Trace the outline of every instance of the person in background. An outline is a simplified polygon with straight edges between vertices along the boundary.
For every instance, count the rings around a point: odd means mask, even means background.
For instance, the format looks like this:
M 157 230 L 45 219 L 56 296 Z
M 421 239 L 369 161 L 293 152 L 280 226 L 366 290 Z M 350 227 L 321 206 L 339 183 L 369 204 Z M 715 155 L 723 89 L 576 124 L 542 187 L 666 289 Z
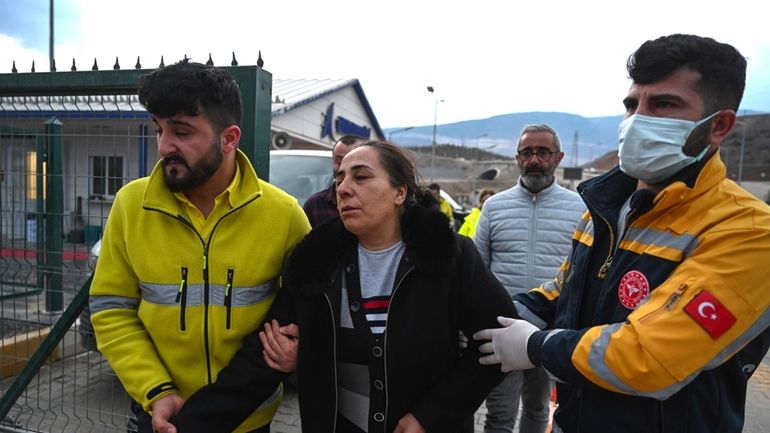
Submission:
M 733 46 L 702 36 L 674 34 L 645 42 L 628 58 L 627 67 L 632 83 L 623 103 L 627 113 L 619 128 L 619 166 L 600 176 L 584 182 L 577 188 L 589 210 L 574 233 L 572 251 L 553 282 L 514 297 L 519 318 L 500 318 L 503 328 L 484 330 L 473 337 L 482 341 L 483 363 L 500 363 L 503 371 L 544 367 L 557 381 L 558 407 L 554 416 L 554 432 L 742 432 L 747 383 L 770 347 L 770 208 L 726 177 L 726 168 L 720 158 L 719 145 L 734 127 L 745 84 L 747 61 Z
M 512 301 L 494 276 L 484 267 L 472 241 L 451 231 L 429 192 L 417 192 L 415 165 L 399 147 L 383 141 L 370 141 L 357 146 L 343 160 L 336 176 L 337 199 L 341 217 L 315 228 L 294 250 L 284 275 L 285 284 L 268 315 L 271 324 L 298 324 L 299 330 L 297 368 L 301 424 L 304 432 L 330 433 L 391 432 L 401 433 L 473 431 L 470 421 L 484 398 L 502 376 L 497 366 L 482 366 L 479 362 L 480 353 L 474 342 L 464 352 L 457 343 L 460 329 L 467 335 L 496 323 L 497 315 L 514 313 Z M 273 337 L 270 325 L 263 334 L 253 333 L 216 381 L 191 397 L 172 421 L 177 426 L 159 425 L 159 433 L 229 432 L 266 397 L 286 374 L 273 367 L 273 359 L 267 354 Z
M 333 181 L 329 187 L 310 196 L 305 202 L 303 208 L 312 227 L 316 227 L 325 221 L 333 218 L 339 215 L 336 198 L 336 186 Z M 332 148 L 332 174 L 335 175 L 344 156 L 358 144 L 364 141 L 364 138 L 354 135 L 345 135 L 336 140 Z
M 474 241 L 484 262 L 505 287 L 511 297 L 527 291 L 552 277 L 570 250 L 572 233 L 586 208 L 576 193 L 560 186 L 556 180 L 555 171 L 564 155 L 558 133 L 548 125 L 536 124 L 523 127 L 518 139 L 516 161 L 521 174 L 516 185 L 491 197 L 483 207 L 474 237 Z M 489 395 L 486 401 L 485 433 L 512 432 L 516 421 L 520 402 L 522 407 L 521 422 L 518 430 L 522 433 L 543 433 L 547 427 L 550 411 L 549 399 L 552 386 L 548 373 L 542 368 L 511 372 Z
M 449 226 L 454 229 L 454 221 L 453 210 L 451 204 L 443 198 L 442 198 L 440 194 L 441 188 L 438 183 L 432 183 L 428 185 L 428 190 L 431 192 L 438 203 L 441 211 L 449 220 Z
M 259 179 L 247 157 L 239 150 L 241 110 L 240 90 L 236 82 L 225 69 L 184 61 L 155 71 L 142 77 L 138 97 L 157 127 L 157 142 L 160 159 L 149 176 L 128 183 L 117 192 L 106 226 L 90 294 L 90 312 L 98 347 L 129 394 L 142 408 L 138 421 L 140 433 L 153 432 L 151 415 L 175 413 L 192 393 L 213 380 L 241 346 L 245 336 L 259 328 L 277 292 L 278 278 L 290 251 L 311 228 L 295 198 Z M 266 432 L 282 397 L 282 388 L 274 385 L 256 405 L 232 430 L 239 432 Z
M 458 232 L 460 234 L 472 238 L 475 232 L 476 226 L 481 213 L 481 209 L 485 201 L 490 197 L 496 193 L 492 190 L 486 189 L 479 194 L 479 207 L 473 207 L 468 215 L 464 219 L 464 221 Z

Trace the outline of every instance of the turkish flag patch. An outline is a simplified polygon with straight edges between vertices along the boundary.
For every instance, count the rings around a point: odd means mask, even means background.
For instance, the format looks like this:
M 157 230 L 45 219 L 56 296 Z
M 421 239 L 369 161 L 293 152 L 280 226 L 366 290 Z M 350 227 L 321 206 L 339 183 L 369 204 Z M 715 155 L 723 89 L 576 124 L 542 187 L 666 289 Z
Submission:
M 730 329 L 736 322 L 735 316 L 708 291 L 703 290 L 683 308 L 713 339 L 717 339 Z

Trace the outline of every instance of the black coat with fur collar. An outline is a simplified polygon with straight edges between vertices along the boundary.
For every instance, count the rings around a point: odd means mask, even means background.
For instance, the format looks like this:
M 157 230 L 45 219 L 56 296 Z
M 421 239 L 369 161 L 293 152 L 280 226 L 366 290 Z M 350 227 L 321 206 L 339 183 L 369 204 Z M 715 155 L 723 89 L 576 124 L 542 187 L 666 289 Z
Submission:
M 454 234 L 441 213 L 414 206 L 401 216 L 402 236 L 406 249 L 396 278 L 397 286 L 390 303 L 384 349 L 386 380 L 387 414 L 376 433 L 391 433 L 402 416 L 411 412 L 428 432 L 456 432 L 502 378 L 498 366 L 479 365 L 478 343 L 470 339 L 468 348 L 461 353 L 458 343 L 458 330 L 469 336 L 479 330 L 498 326 L 496 316 L 514 316 L 514 307 L 506 292 L 484 265 L 470 239 Z M 304 432 L 330 433 L 334 431 L 337 407 L 336 349 L 342 272 L 347 272 L 347 284 L 358 284 L 357 238 L 345 229 L 337 217 L 312 230 L 293 252 L 284 276 L 284 285 L 268 314 L 268 319 L 276 319 L 282 324 L 297 323 L 301 329 L 297 370 L 301 419 Z M 182 432 L 230 432 L 262 401 L 266 399 L 283 375 L 269 368 L 263 360 L 261 343 L 256 333 L 247 338 L 244 345 L 214 383 L 202 389 L 190 398 L 174 421 Z

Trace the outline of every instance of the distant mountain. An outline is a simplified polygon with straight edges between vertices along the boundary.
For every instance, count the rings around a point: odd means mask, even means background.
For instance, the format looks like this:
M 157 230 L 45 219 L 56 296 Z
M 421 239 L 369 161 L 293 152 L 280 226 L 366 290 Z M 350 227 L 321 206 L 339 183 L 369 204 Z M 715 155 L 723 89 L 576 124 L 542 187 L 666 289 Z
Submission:
M 515 143 L 522 128 L 527 124 L 540 123 L 548 124 L 558 132 L 562 142 L 562 150 L 566 153 L 562 166 L 572 166 L 575 156 L 574 148 L 577 143 L 577 164 L 581 165 L 617 149 L 618 141 L 618 127 L 624 115 L 600 117 L 585 117 L 573 114 L 557 112 L 527 112 L 500 115 L 484 119 L 472 120 L 436 125 L 436 140 L 438 144 L 451 144 L 469 147 L 478 147 L 499 154 L 510 156 L 515 155 Z M 407 130 L 403 128 L 384 128 L 385 135 L 402 146 L 413 147 L 429 146 L 432 141 L 433 125 L 417 126 Z M 757 113 L 742 110 L 743 116 Z

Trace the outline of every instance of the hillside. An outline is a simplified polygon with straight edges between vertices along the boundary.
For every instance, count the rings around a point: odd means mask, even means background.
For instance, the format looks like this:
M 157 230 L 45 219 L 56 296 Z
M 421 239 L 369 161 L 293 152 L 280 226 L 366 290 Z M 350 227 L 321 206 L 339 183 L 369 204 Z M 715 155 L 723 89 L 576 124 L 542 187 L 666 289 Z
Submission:
M 474 120 L 438 125 L 436 129 L 436 143 L 441 144 L 449 144 L 471 148 L 486 149 L 497 154 L 511 157 L 515 155 L 514 140 L 525 125 L 535 123 L 545 123 L 555 128 L 560 136 L 567 160 L 571 161 L 576 157 L 580 164 L 616 148 L 618 126 L 623 116 L 600 117 L 588 118 L 573 114 L 549 112 L 530 112 L 505 114 L 484 119 Z M 430 146 L 432 141 L 433 125 L 426 125 L 399 132 L 400 128 L 385 129 L 386 136 L 392 133 L 391 139 L 406 147 Z M 573 151 L 577 142 L 577 156 Z
M 568 113 L 548 112 L 527 112 L 506 114 L 483 119 L 436 125 L 437 144 L 453 145 L 513 157 L 515 153 L 514 143 L 520 131 L 526 124 L 545 123 L 555 128 L 560 136 L 565 157 L 562 165 L 584 165 L 603 155 L 617 151 L 617 129 L 624 116 L 586 117 Z M 416 147 L 430 146 L 432 139 L 433 125 L 425 125 L 402 131 L 403 127 L 385 129 L 386 136 L 406 147 Z M 752 113 L 740 117 L 747 119 L 746 144 L 747 153 L 759 149 L 762 142 L 767 149 L 769 143 L 760 131 L 770 132 L 770 115 Z M 750 173 L 752 177 L 761 173 L 761 154 L 759 160 L 752 159 Z M 735 160 L 730 163 L 737 164 L 738 150 L 731 150 L 729 155 Z M 725 146 L 734 147 L 739 138 L 733 137 Z M 737 125 L 733 136 L 740 136 L 741 125 Z M 747 169 L 750 162 L 744 160 Z M 757 167 L 753 167 L 753 162 L 757 162 Z M 737 166 L 734 175 L 737 176 Z

